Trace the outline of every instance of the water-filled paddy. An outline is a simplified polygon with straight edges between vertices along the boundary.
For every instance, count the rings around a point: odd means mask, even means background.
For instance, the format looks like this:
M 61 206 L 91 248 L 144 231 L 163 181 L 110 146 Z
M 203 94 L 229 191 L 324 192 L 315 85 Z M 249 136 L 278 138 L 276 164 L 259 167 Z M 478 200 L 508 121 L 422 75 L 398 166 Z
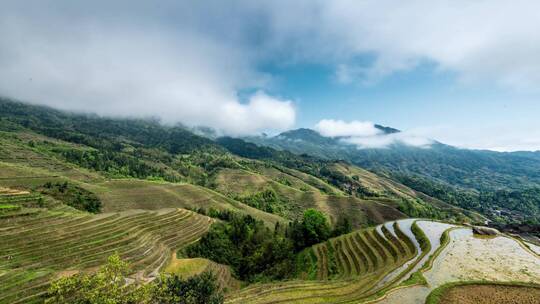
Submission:
M 436 287 L 448 282 L 477 280 L 500 281 L 515 281 L 540 283 L 540 259 L 526 250 L 516 241 L 508 237 L 500 236 L 488 238 L 484 237 L 480 238 L 473 235 L 470 228 L 459 228 L 450 232 L 450 241 L 448 245 L 434 262 L 433 268 L 424 274 L 429 286 L 414 286 L 396 290 L 378 303 L 422 303 L 430 292 Z M 440 235 L 447 228 L 444 224 L 433 222 L 421 221 L 417 223 L 429 238 L 432 244 L 432 251 L 438 247 Z

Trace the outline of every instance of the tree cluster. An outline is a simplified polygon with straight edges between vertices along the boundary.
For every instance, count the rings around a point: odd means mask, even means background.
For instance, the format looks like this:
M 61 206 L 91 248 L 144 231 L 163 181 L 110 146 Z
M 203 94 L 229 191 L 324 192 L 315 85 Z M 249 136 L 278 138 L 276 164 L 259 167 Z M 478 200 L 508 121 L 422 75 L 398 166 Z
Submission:
M 218 304 L 223 303 L 224 297 L 218 286 L 216 277 L 213 273 L 207 272 L 185 279 L 175 275 L 164 275 L 153 282 L 145 284 L 127 281 L 127 276 L 129 272 L 129 264 L 115 254 L 108 258 L 108 262 L 95 273 L 87 274 L 77 274 L 72 276 L 61 278 L 51 283 L 45 302 L 47 304 L 129 304 Z
M 301 250 L 314 244 L 326 241 L 330 237 L 340 234 L 350 232 L 350 223 L 347 219 L 341 220 L 333 231 L 324 214 L 314 209 L 309 209 L 304 212 L 302 220 L 292 222 L 287 225 L 277 223 L 273 230 L 265 226 L 263 222 L 255 219 L 249 215 L 242 215 L 227 213 L 228 221 L 214 224 L 208 233 L 202 237 L 200 241 L 188 247 L 185 253 L 190 257 L 204 257 L 219 263 L 231 266 L 236 276 L 245 281 L 255 281 L 284 279 L 293 277 L 297 268 L 296 257 Z
M 99 213 L 101 210 L 102 204 L 99 198 L 93 193 L 67 181 L 62 183 L 60 182 L 55 183 L 49 182 L 46 183 L 38 189 L 42 194 L 49 195 L 65 204 L 77 209 L 93 213 Z

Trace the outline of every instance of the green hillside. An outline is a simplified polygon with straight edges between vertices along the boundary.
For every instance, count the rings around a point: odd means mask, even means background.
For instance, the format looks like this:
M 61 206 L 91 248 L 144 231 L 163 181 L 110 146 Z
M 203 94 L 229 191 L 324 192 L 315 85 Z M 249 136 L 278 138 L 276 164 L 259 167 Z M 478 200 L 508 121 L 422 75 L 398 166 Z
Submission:
M 446 218 L 458 218 L 464 213 L 459 210 L 444 209 L 404 186 L 396 187 L 397 183 L 343 163 L 296 155 L 288 152 L 261 148 L 240 140 L 221 139 L 216 142 L 196 135 L 182 127 L 165 127 L 154 121 L 121 119 L 115 120 L 86 115 L 71 114 L 47 108 L 3 100 L 0 104 L 2 111 L 0 122 L 0 166 L 4 167 L 0 177 L 0 185 L 15 187 L 36 191 L 47 182 L 60 183 L 68 182 L 99 197 L 104 212 L 137 209 L 155 210 L 168 207 L 229 209 L 250 214 L 263 219 L 270 225 L 281 219 L 292 220 L 299 217 L 305 208 L 315 208 L 327 213 L 332 222 L 347 214 L 357 227 L 410 215 Z M 340 169 L 345 167 L 362 173 L 350 174 Z
M 229 233 L 237 221 L 246 251 L 241 258 L 250 263 L 249 270 L 242 269 L 237 259 L 225 265 L 220 261 L 207 262 L 199 268 L 216 272 L 222 289 L 239 288 L 238 278 L 247 279 L 243 284 L 289 277 L 285 261 L 300 259 L 308 252 L 316 258 L 306 264 L 293 262 L 292 267 L 302 265 L 316 269 L 312 274 L 298 270 L 298 278 L 337 279 L 336 283 L 362 275 L 371 278 L 379 277 L 412 257 L 416 253 L 403 235 L 385 242 L 366 227 L 411 216 L 473 222 L 484 220 L 478 214 L 455 207 L 398 183 L 387 176 L 378 175 L 341 161 L 326 160 L 257 146 L 237 139 L 224 138 L 214 141 L 196 135 L 181 126 L 169 127 L 147 120 L 111 119 L 60 112 L 52 109 L 3 100 L 0 104 L 0 240 L 0 303 L 41 303 L 52 280 L 80 273 L 93 273 L 114 252 L 130 264 L 128 279 L 142 284 L 156 278 L 165 268 L 182 273 L 180 265 L 189 265 L 188 269 L 202 263 L 199 257 L 183 260 L 191 246 L 218 233 Z M 309 233 L 311 223 L 306 220 L 306 210 L 314 210 L 327 225 L 325 234 L 306 242 L 301 234 Z M 346 235 L 306 249 L 317 241 L 349 232 L 353 228 L 366 228 L 364 233 Z M 335 268 L 329 269 L 327 263 L 335 259 Z M 351 251 L 359 248 L 362 254 Z
M 358 166 L 388 177 L 413 189 L 459 207 L 479 211 L 497 224 L 535 224 L 537 229 L 540 213 L 540 202 L 538 194 L 540 190 L 540 163 L 537 152 L 522 152 L 504 153 L 489 151 L 461 149 L 435 142 L 428 148 L 408 146 L 403 144 L 393 144 L 385 148 L 368 148 L 360 149 L 356 146 L 345 142 L 340 138 L 325 137 L 310 129 L 299 129 L 285 132 L 274 137 L 249 137 L 245 139 L 260 145 L 293 152 L 299 155 L 307 154 L 324 159 L 342 159 Z M 400 131 L 383 129 L 379 128 L 385 133 L 395 133 Z

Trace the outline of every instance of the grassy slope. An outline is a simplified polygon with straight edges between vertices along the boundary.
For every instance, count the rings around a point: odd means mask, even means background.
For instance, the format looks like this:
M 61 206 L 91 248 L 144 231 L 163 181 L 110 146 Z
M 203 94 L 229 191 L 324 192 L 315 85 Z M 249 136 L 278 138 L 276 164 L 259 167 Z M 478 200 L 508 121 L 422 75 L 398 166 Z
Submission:
M 279 216 L 263 212 L 231 199 L 209 189 L 191 184 L 170 183 L 131 179 L 108 179 L 95 172 L 75 166 L 28 145 L 29 140 L 45 140 L 55 147 L 63 147 L 67 146 L 78 149 L 89 149 L 87 147 L 49 138 L 29 132 L 19 133 L 11 133 L 1 132 L 0 137 L 0 186 L 10 187 L 31 190 L 49 181 L 54 182 L 69 181 L 95 193 L 102 200 L 104 212 L 121 211 L 135 209 L 157 210 L 163 208 L 196 208 L 200 207 L 222 209 L 228 209 L 251 215 L 264 221 L 271 225 L 282 220 Z
M 342 191 L 320 179 L 296 170 L 285 168 L 279 169 L 254 160 L 246 169 L 221 169 L 214 177 L 215 191 L 200 186 L 184 183 L 156 182 L 132 179 L 110 180 L 97 173 L 72 165 L 50 154 L 45 150 L 28 146 L 30 141 L 45 141 L 52 147 L 68 147 L 76 149 L 92 149 L 85 146 L 49 138 L 30 132 L 7 133 L 3 132 L 0 136 L 1 143 L 0 156 L 0 186 L 19 187 L 25 189 L 31 189 L 50 181 L 68 181 L 76 183 L 86 189 L 96 193 L 103 203 L 103 211 L 108 212 L 135 209 L 153 210 L 172 207 L 229 209 L 252 215 L 272 225 L 277 221 L 283 220 L 280 216 L 263 212 L 232 199 L 236 195 L 244 195 L 272 188 L 290 204 L 290 211 L 285 218 L 292 219 L 297 217 L 307 208 L 315 208 L 326 212 L 332 221 L 343 215 L 349 215 L 353 220 L 353 224 L 358 227 L 404 217 L 396 208 L 392 200 L 365 200 L 345 195 Z M 369 184 L 376 184 L 378 176 L 372 175 Z
M 286 173 L 273 168 L 266 168 L 257 172 L 238 169 L 223 169 L 216 175 L 215 182 L 217 191 L 229 196 L 245 196 L 269 189 L 273 190 L 290 206 L 285 215 L 289 219 L 298 218 L 305 209 L 314 208 L 322 211 L 329 215 L 331 221 L 335 223 L 341 216 L 349 216 L 352 220 L 352 224 L 357 227 L 405 217 L 402 213 L 395 209 L 393 203 L 386 201 L 366 200 L 346 195 L 341 191 L 321 180 L 312 177 L 307 181 L 306 175 L 290 168 Z M 329 195 L 319 189 L 324 187 L 330 194 Z M 313 187 L 313 183 L 319 187 Z M 286 184 L 283 183 L 286 178 Z
M 83 187 L 95 193 L 101 199 L 104 206 L 104 211 L 117 211 L 134 209 L 157 210 L 163 208 L 210 208 L 221 210 L 227 209 L 251 215 L 264 221 L 272 225 L 279 221 L 284 221 L 279 216 L 267 213 L 233 200 L 209 189 L 195 185 L 187 184 L 159 182 L 131 179 L 109 180 L 103 182 L 90 184 L 83 184 Z
M 377 201 L 383 201 L 390 205 L 395 204 L 399 199 L 418 200 L 424 201 L 440 210 L 444 210 L 450 214 L 459 215 L 465 215 L 470 218 L 473 222 L 483 222 L 486 218 L 479 213 L 463 209 L 449 204 L 418 191 L 412 189 L 389 178 L 371 172 L 356 166 L 345 163 L 336 163 L 333 167 L 333 169 L 349 177 L 358 176 L 358 183 L 381 196 Z
M 229 292 L 236 290 L 240 287 L 240 281 L 236 280 L 232 275 L 230 267 L 225 265 L 216 263 L 210 260 L 202 258 L 177 258 L 176 254 L 172 254 L 170 262 L 163 271 L 166 273 L 171 273 L 176 274 L 184 278 L 190 277 L 206 271 L 212 271 L 216 276 L 221 288 L 225 288 Z

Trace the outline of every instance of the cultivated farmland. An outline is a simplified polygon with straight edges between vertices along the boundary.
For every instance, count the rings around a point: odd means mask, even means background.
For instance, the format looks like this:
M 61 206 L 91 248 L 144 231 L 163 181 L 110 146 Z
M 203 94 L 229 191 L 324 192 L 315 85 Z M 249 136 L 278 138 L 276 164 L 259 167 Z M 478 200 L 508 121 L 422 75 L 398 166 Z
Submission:
M 30 303 L 43 301 L 40 297 L 46 290 L 50 281 L 55 278 L 86 270 L 91 270 L 105 262 L 108 256 L 116 252 L 133 266 L 133 279 L 145 280 L 156 276 L 160 268 L 169 260 L 172 251 L 194 241 L 207 231 L 212 221 L 211 219 L 183 209 L 166 209 L 155 212 L 145 211 L 134 211 L 94 215 L 57 212 L 43 212 L 31 217 L 4 218 L 0 220 L 0 291 L 0 303 Z
M 407 219 L 353 232 L 313 246 L 302 253 L 303 258 L 307 260 L 305 271 L 300 273 L 297 280 L 278 283 L 253 285 L 234 293 L 228 294 L 227 303 L 357 303 L 361 302 L 378 303 L 423 303 L 431 290 L 446 283 L 467 278 L 498 280 L 506 281 L 513 280 L 529 282 L 535 286 L 540 283 L 540 259 L 522 246 L 515 240 L 502 236 L 491 239 L 473 239 L 470 229 L 448 224 L 421 220 L 417 221 Z M 469 258 L 459 263 L 459 252 L 472 253 L 464 249 L 454 250 L 466 246 L 469 241 L 475 244 L 475 256 L 486 256 L 477 264 Z M 513 259 L 513 263 L 486 271 L 490 259 L 497 258 L 502 260 L 507 259 L 507 263 Z M 523 267 L 521 272 L 513 271 L 514 267 Z M 467 267 L 462 266 L 466 261 Z

